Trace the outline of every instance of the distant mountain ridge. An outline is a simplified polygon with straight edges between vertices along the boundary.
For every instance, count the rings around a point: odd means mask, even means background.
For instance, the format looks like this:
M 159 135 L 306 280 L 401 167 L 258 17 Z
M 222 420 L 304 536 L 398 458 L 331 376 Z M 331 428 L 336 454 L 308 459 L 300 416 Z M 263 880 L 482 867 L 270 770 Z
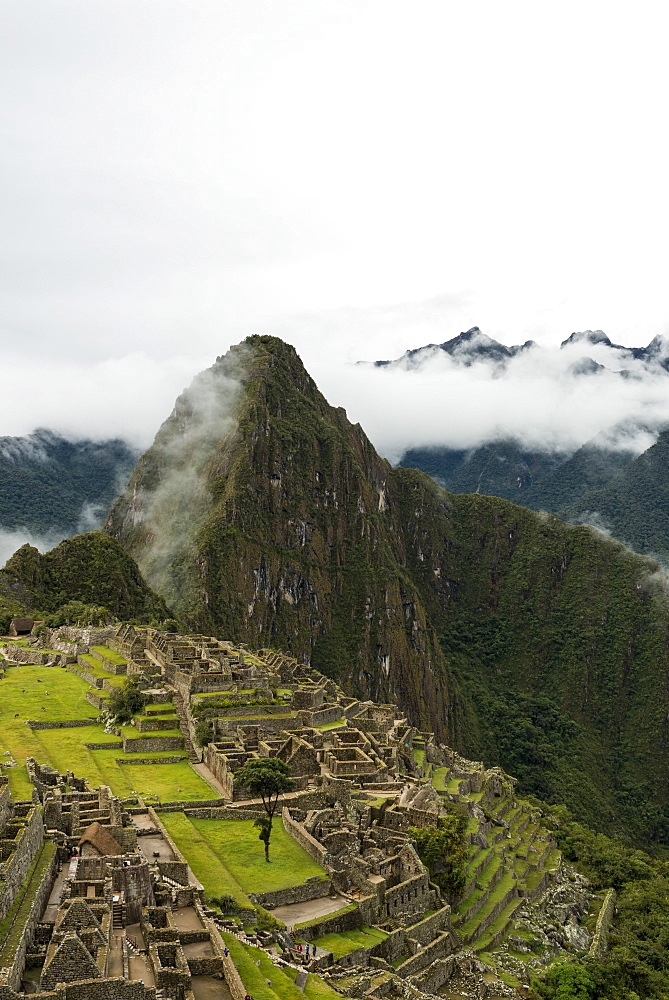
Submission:
M 577 447 L 530 446 L 511 435 L 501 435 L 497 429 L 490 429 L 488 439 L 468 448 L 434 444 L 413 446 L 401 455 L 398 465 L 423 470 L 452 493 L 476 493 L 503 498 L 533 510 L 546 511 L 573 523 L 589 523 L 614 535 L 639 552 L 649 554 L 669 563 L 669 515 L 665 515 L 669 490 L 669 466 L 658 457 L 665 455 L 668 428 L 647 410 L 647 396 L 641 395 L 636 416 Z M 627 347 L 613 342 L 602 330 L 573 332 L 547 359 L 547 374 L 557 379 L 567 377 L 582 386 L 604 374 L 642 383 L 647 378 L 655 396 L 663 392 L 663 381 L 669 374 L 669 339 L 656 335 L 646 347 Z M 445 357 L 457 367 L 486 366 L 492 379 L 507 377 L 516 358 L 537 351 L 533 373 L 552 353 L 531 341 L 508 348 L 474 327 L 447 341 L 410 350 L 393 361 L 375 361 L 372 366 L 405 373 L 408 379 Z M 514 392 L 522 392 L 526 371 L 524 367 L 509 386 L 509 404 Z M 615 392 L 613 383 L 607 382 L 603 392 Z M 452 436 L 451 426 L 445 428 L 444 437 Z M 644 451 L 638 442 L 644 439 L 649 442 Z M 438 376 L 440 368 L 429 369 Z M 560 421 L 556 410 L 556 430 Z M 429 431 L 434 441 L 434 426 Z M 564 352 L 564 361 L 556 360 Z
M 488 336 L 476 326 L 441 344 L 429 344 L 419 348 L 407 350 L 402 356 L 393 360 L 378 360 L 371 363 L 374 367 L 403 367 L 409 369 L 419 369 L 441 353 L 449 356 L 453 361 L 468 366 L 480 362 L 487 362 L 504 368 L 510 360 L 525 352 L 531 351 L 539 346 L 535 341 L 529 340 L 522 344 L 508 347 Z M 626 359 L 642 362 L 654 369 L 661 369 L 669 374 L 669 340 L 658 335 L 644 348 L 630 348 L 616 344 L 601 330 L 593 331 L 573 332 L 560 346 L 562 350 L 576 345 L 585 347 L 604 346 L 619 354 L 622 365 Z M 591 374 L 606 367 L 586 357 L 580 361 L 590 362 L 592 367 L 583 366 L 582 374 Z M 618 373 L 624 374 L 625 368 Z
M 46 533 L 68 535 L 100 525 L 111 502 L 126 483 L 139 456 L 139 451 L 125 441 L 118 439 L 95 441 L 86 439 L 74 441 L 50 430 L 40 428 L 31 434 L 21 437 L 0 437 L 0 529 L 11 531 L 23 529 L 37 536 Z
M 546 511 L 574 524 L 588 523 L 611 534 L 636 551 L 669 562 L 669 430 L 663 430 L 655 443 L 640 455 L 621 449 L 613 449 L 590 442 L 572 453 L 530 450 L 514 440 L 495 441 L 471 450 L 444 448 L 412 448 L 402 456 L 399 466 L 423 470 L 443 487 L 453 493 L 478 493 L 502 498 L 536 511 Z

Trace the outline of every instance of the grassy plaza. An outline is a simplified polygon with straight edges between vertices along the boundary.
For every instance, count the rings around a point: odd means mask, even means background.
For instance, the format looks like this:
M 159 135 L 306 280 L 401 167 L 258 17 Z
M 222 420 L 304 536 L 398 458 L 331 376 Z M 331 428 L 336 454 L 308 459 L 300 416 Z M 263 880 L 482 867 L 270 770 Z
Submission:
M 250 892 L 270 892 L 295 886 L 314 876 L 326 877 L 326 872 L 287 834 L 279 817 L 274 821 L 270 850 L 270 865 L 265 861 L 263 845 L 251 820 L 229 820 L 191 819 L 181 813 L 161 813 L 161 819 L 176 844 L 189 861 L 191 868 L 210 896 L 229 894 L 239 901 L 248 905 L 246 894 Z
M 9 750 L 19 767 L 3 767 L 2 772 L 8 776 L 13 796 L 19 800 L 31 797 L 31 787 L 23 764 L 27 756 L 34 757 L 39 763 L 49 764 L 62 773 L 70 769 L 78 776 L 86 778 L 92 785 L 106 784 L 122 799 L 139 793 L 150 801 L 165 801 L 205 799 L 216 797 L 216 793 L 193 769 L 187 761 L 156 765 L 151 763 L 135 764 L 132 757 L 153 762 L 174 755 L 174 751 L 160 751 L 125 754 L 119 745 L 119 738 L 105 733 L 102 725 L 96 723 L 99 712 L 85 697 L 91 686 L 81 677 L 64 667 L 15 664 L 5 664 L 5 676 L 0 682 L 0 730 L 2 734 L 1 751 Z M 32 730 L 26 724 L 27 719 L 39 722 L 90 721 L 89 725 L 76 727 Z M 89 749 L 86 743 L 109 743 L 111 748 Z M 133 727 L 128 727 L 128 734 L 136 738 L 142 735 Z M 180 735 L 179 729 L 169 729 L 169 735 Z

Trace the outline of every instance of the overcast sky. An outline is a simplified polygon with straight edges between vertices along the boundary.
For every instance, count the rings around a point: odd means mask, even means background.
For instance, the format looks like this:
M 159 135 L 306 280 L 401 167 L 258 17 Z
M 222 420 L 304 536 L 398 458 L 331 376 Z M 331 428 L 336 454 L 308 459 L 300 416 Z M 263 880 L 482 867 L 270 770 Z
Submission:
M 294 344 L 332 402 L 346 404 L 352 417 L 374 424 L 364 386 L 347 377 L 344 361 L 391 357 L 428 342 L 446 340 L 474 325 L 507 344 L 533 339 L 555 345 L 575 330 L 603 328 L 618 343 L 640 346 L 669 331 L 668 189 L 666 17 L 662 4 L 476 2 L 434 0 L 4 0 L 0 10 L 0 197 L 3 223 L 0 227 L 0 434 L 23 434 L 43 424 L 74 434 L 125 434 L 145 445 L 194 373 L 250 332 L 277 333 Z

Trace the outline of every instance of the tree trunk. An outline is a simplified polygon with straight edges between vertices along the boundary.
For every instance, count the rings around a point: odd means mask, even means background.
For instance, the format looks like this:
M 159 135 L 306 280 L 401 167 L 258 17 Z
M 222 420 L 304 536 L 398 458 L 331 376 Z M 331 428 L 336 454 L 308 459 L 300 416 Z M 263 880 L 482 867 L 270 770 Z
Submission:
M 272 829 L 272 817 L 270 816 L 269 820 L 269 824 L 266 831 L 265 846 L 265 859 L 267 863 L 270 863 L 269 850 L 270 840 Z

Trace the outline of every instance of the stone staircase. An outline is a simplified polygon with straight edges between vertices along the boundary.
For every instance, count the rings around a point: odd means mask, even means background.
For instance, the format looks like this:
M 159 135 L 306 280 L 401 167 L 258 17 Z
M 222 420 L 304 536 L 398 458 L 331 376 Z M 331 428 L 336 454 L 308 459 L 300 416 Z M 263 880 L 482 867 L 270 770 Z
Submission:
M 113 928 L 118 929 L 122 928 L 125 924 L 125 916 L 126 916 L 124 903 L 119 902 L 113 902 L 112 907 L 112 924 Z

